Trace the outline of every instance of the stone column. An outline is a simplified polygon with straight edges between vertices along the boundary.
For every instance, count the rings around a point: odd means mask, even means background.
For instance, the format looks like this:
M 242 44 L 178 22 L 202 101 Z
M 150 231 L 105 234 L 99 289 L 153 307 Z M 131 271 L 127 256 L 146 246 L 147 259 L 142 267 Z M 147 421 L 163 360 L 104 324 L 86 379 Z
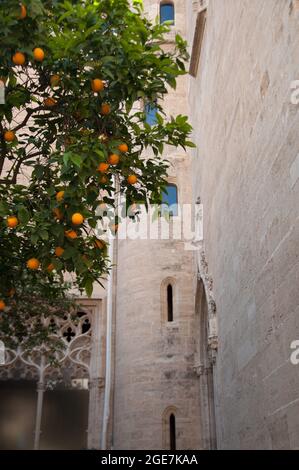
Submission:
M 34 450 L 39 450 L 40 437 L 41 431 L 41 425 L 42 413 L 43 401 L 45 389 L 45 385 L 43 382 L 39 382 L 37 388 L 38 397 L 37 402 L 36 420 L 35 429 L 34 446 Z
M 102 349 L 101 338 L 103 326 L 101 320 L 101 305 L 97 305 L 93 312 L 92 336 L 91 353 L 90 373 L 89 388 L 90 392 L 89 399 L 89 409 L 88 432 L 88 449 L 100 449 L 101 447 L 102 424 L 103 420 L 104 383 L 104 377 L 102 354 Z
M 103 411 L 104 389 L 104 384 L 105 382 L 103 377 L 98 377 L 90 380 L 89 385 L 89 403 L 88 436 L 88 449 L 100 449 L 101 436 L 102 432 L 102 415 Z

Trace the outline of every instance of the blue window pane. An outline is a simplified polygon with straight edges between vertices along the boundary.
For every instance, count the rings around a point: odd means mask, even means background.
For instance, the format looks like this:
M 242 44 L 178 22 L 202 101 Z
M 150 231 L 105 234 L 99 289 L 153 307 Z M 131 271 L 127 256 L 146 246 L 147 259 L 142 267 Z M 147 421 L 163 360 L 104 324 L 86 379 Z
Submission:
M 166 21 L 172 21 L 174 24 L 174 5 L 172 4 L 162 4 L 160 7 L 160 22 L 161 24 L 165 22 Z
M 158 122 L 157 121 L 156 115 L 158 111 L 156 106 L 153 104 L 147 104 L 145 107 L 146 121 L 150 126 L 154 125 Z
M 162 212 L 167 212 L 173 215 L 173 216 L 177 216 L 178 214 L 178 198 L 177 187 L 174 185 L 168 185 L 165 189 L 165 190 L 162 194 Z

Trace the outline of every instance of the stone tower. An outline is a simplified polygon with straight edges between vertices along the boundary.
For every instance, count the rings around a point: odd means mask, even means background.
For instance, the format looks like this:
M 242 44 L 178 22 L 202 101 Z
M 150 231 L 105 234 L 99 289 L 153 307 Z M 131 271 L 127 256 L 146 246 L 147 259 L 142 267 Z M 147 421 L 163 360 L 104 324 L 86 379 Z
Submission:
M 110 445 L 115 449 L 172 449 L 175 444 L 177 449 L 199 449 L 199 431 L 198 380 L 195 369 L 194 310 L 194 281 L 193 252 L 187 250 L 183 241 L 175 239 L 154 239 L 136 240 L 119 240 L 116 249 L 117 278 L 115 282 L 115 290 L 114 353 L 114 371 L 112 408 L 113 424 L 110 428 Z M 190 156 L 181 149 L 168 147 L 165 154 L 171 163 L 169 174 L 169 183 L 176 185 L 179 205 L 191 203 L 191 191 Z M 187 77 L 179 78 L 176 91 L 171 90 L 164 103 L 165 111 L 170 115 L 187 114 Z M 172 49 L 176 31 L 185 37 L 185 6 L 183 1 L 177 0 L 173 2 L 175 11 L 175 20 L 164 47 Z M 152 21 L 158 16 L 161 2 L 157 0 L 144 0 L 145 12 Z M 169 321 L 168 312 L 169 302 L 172 302 L 173 321 Z M 168 224 L 161 219 L 160 225 Z M 175 224 L 176 216 L 171 221 Z

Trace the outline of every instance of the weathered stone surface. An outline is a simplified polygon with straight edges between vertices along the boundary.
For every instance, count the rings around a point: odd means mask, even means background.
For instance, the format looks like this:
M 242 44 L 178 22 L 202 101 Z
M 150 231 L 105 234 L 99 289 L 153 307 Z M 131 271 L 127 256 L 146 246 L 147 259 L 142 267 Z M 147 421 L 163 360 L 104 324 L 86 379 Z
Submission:
M 298 150 L 299 105 L 291 104 L 291 83 L 299 78 L 298 1 L 264 0 L 225 1 L 209 0 L 207 21 L 197 78 L 190 78 L 189 91 L 189 105 L 195 140 L 198 145 L 193 158 L 193 200 L 200 196 L 204 206 L 204 245 L 210 272 L 214 281 L 214 293 L 217 306 L 219 343 L 216 371 L 217 419 L 218 447 L 223 448 L 262 448 L 285 449 L 299 447 L 299 380 L 298 367 L 290 364 L 290 343 L 299 337 L 298 303 L 299 239 L 299 205 Z M 195 17 L 191 3 L 186 0 L 189 40 L 192 45 Z

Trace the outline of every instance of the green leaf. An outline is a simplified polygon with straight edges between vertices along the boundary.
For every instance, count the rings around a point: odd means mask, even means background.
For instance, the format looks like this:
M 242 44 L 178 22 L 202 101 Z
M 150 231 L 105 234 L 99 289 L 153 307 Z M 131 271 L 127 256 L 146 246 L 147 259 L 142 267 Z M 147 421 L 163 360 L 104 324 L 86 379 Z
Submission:
M 0 201 L 0 216 L 4 217 L 5 216 L 6 216 L 9 210 L 9 206 L 8 205 L 5 201 Z
M 25 207 L 21 207 L 18 211 L 18 218 L 22 224 L 26 225 L 28 222 L 30 218 L 30 214 L 29 213 Z
M 54 259 L 53 257 L 52 262 L 54 266 L 57 271 L 61 271 L 63 268 L 63 264 L 59 259 L 55 258 Z
M 44 167 L 42 165 L 36 164 L 35 168 L 34 169 L 34 177 L 36 177 L 36 179 L 40 180 L 42 177 L 44 173 Z
M 85 282 L 85 285 L 84 285 L 86 293 L 88 297 L 91 297 L 93 292 L 93 280 L 91 278 L 87 278 Z
M 196 148 L 197 147 L 196 144 L 191 141 L 185 141 L 185 145 L 188 147 L 192 148 Z
M 77 252 L 77 251 L 73 246 L 72 248 L 71 246 L 66 248 L 63 255 L 64 259 L 66 259 L 66 260 L 74 258 Z
M 79 168 L 81 168 L 83 161 L 83 159 L 81 155 L 71 153 L 70 156 L 70 160 Z
M 40 230 L 39 235 L 40 233 L 40 237 L 43 241 L 47 241 L 49 239 L 49 235 L 47 230 Z
M 34 245 L 37 244 L 37 243 L 39 239 L 39 238 L 38 234 L 34 233 L 33 233 L 30 238 L 31 239 L 31 243 Z
M 70 158 L 70 153 L 65 153 L 63 156 L 63 161 L 65 166 L 67 166 L 68 162 Z

